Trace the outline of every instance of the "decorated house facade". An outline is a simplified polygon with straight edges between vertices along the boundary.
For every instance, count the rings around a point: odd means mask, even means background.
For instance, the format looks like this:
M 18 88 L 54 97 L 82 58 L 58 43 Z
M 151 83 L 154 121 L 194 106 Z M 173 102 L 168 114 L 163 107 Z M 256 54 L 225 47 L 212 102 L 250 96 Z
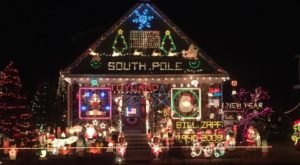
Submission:
M 223 95 L 222 83 L 230 78 L 228 73 L 203 52 L 201 48 L 188 37 L 174 24 L 152 3 L 141 2 L 137 4 L 105 33 L 101 36 L 76 59 L 73 63 L 63 70 L 61 75 L 67 83 L 68 94 L 67 121 L 68 126 L 81 125 L 88 123 L 98 122 L 114 128 L 119 132 L 125 132 L 129 130 L 136 130 L 154 135 L 172 134 L 176 141 L 183 143 L 188 143 L 200 136 L 202 140 L 213 141 L 224 141 L 223 131 L 223 113 L 221 108 Z

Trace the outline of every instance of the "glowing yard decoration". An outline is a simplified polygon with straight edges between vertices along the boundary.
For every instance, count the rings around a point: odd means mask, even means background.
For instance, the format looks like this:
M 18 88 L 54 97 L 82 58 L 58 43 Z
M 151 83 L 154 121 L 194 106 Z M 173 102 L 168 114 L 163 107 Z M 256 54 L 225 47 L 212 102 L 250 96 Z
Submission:
M 171 106 L 172 112 L 171 110 L 171 115 L 173 119 L 193 119 L 200 118 L 201 116 L 201 92 L 200 88 L 172 88 L 171 91 Z
M 79 91 L 79 97 L 80 95 L 79 104 L 79 118 L 82 119 L 92 119 L 90 120 L 99 119 L 110 119 L 112 114 L 111 110 L 112 104 L 112 95 L 111 88 L 80 88 Z
M 51 142 L 53 147 L 60 148 L 68 144 L 71 144 L 77 141 L 78 139 L 78 137 L 76 136 L 71 136 L 71 137 L 64 139 L 56 139 L 56 138 Z
M 47 154 L 47 150 L 44 149 L 40 151 L 40 155 L 39 155 L 41 159 L 45 159 Z
M 209 143 L 209 144 L 205 146 L 201 146 L 201 145 L 198 141 L 194 141 L 192 146 L 191 149 L 191 155 L 193 158 L 201 156 L 203 152 L 203 156 L 206 157 L 211 157 L 213 155 L 217 158 L 224 155 L 225 153 L 225 149 L 224 144 L 223 142 L 219 143 L 215 146 L 213 143 Z
M 139 30 L 143 30 L 146 26 L 146 28 L 150 28 L 151 26 L 150 21 L 154 18 L 151 14 L 150 16 L 149 13 L 148 9 L 144 9 L 142 13 L 141 13 L 137 10 L 134 11 L 134 13 L 136 17 L 133 20 L 132 18 L 132 22 L 138 24 L 138 28 Z
M 81 127 L 83 126 L 77 125 L 69 128 L 69 133 L 72 134 L 77 133 L 77 134 L 81 132 L 83 128 Z
M 294 132 L 291 138 L 294 143 L 295 146 L 299 146 L 300 144 L 300 140 L 299 142 L 300 138 L 300 120 L 296 120 L 298 121 L 295 121 L 293 126 Z
M 90 125 L 86 130 L 85 136 L 87 139 L 91 139 L 95 137 L 96 135 L 97 137 L 97 133 L 94 127 L 95 126 Z

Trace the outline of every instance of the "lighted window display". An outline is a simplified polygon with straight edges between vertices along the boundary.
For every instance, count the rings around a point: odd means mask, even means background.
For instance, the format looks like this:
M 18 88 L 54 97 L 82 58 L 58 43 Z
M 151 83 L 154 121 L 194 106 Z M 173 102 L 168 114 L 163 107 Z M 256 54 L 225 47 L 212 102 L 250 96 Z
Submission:
M 110 119 L 111 117 L 111 110 L 112 105 L 111 96 L 111 88 L 80 88 L 79 91 L 79 97 L 80 95 L 79 104 L 79 118 L 82 119 Z
M 201 92 L 200 88 L 172 88 L 171 91 L 171 104 L 172 114 L 171 114 L 173 119 L 193 119 L 200 118 L 201 116 Z

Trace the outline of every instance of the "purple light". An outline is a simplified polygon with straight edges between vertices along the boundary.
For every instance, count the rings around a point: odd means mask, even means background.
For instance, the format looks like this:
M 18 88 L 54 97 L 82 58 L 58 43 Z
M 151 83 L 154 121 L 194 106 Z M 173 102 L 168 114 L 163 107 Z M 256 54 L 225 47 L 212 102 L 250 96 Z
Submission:
M 103 98 L 104 96 L 105 98 L 105 92 L 101 92 L 100 96 Z

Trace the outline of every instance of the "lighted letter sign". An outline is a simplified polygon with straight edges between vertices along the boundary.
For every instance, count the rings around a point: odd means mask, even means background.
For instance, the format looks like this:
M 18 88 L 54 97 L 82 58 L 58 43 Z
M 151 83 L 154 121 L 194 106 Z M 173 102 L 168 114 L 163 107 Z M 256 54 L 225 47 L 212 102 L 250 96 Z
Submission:
M 111 118 L 112 108 L 112 99 L 111 88 L 80 88 L 79 91 L 79 98 L 80 96 L 79 103 L 79 118 L 82 119 L 109 119 Z
M 171 115 L 173 119 L 194 119 L 198 118 L 198 120 L 201 116 L 201 92 L 200 88 L 172 88 L 171 91 L 171 106 L 172 112 L 171 110 Z

